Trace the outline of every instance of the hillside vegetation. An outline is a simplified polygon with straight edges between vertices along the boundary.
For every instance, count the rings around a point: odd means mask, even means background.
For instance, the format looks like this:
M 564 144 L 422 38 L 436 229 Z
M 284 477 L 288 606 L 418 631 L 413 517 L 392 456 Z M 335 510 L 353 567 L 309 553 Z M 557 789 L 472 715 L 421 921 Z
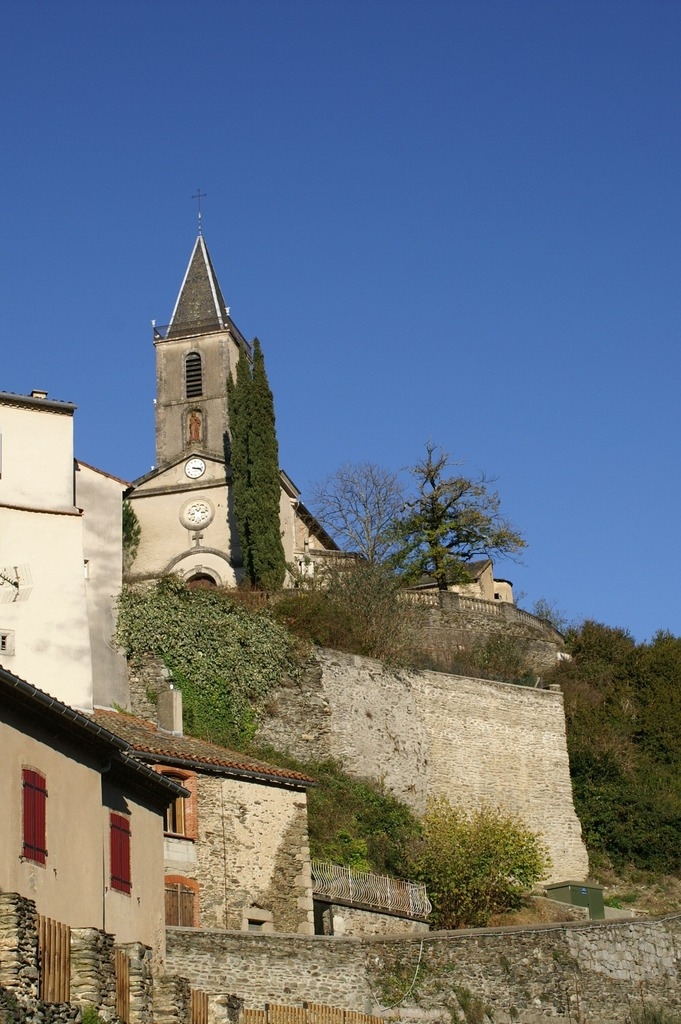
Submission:
M 571 631 L 566 642 L 574 660 L 558 665 L 550 680 L 561 684 L 565 699 L 568 745 L 575 802 L 594 871 L 632 869 L 677 875 L 681 870 L 681 638 L 660 632 L 650 643 L 637 644 L 626 631 L 587 621 L 579 629 Z
M 187 732 L 247 751 L 268 692 L 285 675 L 296 676 L 315 642 L 416 667 L 423 662 L 418 646 L 418 621 L 393 587 L 386 586 L 382 568 L 366 566 L 332 580 L 328 591 L 284 592 L 267 601 L 261 594 L 245 591 L 188 590 L 173 577 L 145 590 L 125 589 L 120 605 L 118 638 L 132 659 L 152 654 L 162 658 L 183 690 Z M 625 630 L 588 622 L 566 636 L 573 661 L 560 663 L 547 681 L 559 683 L 564 691 L 570 764 L 576 809 L 581 821 L 593 873 L 607 881 L 613 872 L 623 877 L 636 872 L 681 876 L 681 639 L 662 632 L 649 643 L 637 644 Z M 310 833 L 312 856 L 361 869 L 406 877 L 413 865 L 409 858 L 421 826 L 410 811 L 375 782 L 350 779 L 334 762 L 303 763 L 276 751 L 251 751 L 311 774 L 320 783 L 310 796 Z M 465 671 L 525 683 L 518 650 L 495 649 L 466 652 Z

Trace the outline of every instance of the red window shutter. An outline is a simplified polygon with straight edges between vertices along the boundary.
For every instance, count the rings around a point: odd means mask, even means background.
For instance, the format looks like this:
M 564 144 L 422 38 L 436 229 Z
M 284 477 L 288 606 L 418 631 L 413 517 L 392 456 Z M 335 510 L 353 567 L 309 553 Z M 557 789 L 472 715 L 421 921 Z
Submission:
M 45 865 L 47 855 L 46 840 L 46 801 L 47 797 L 46 780 L 40 773 L 30 769 L 22 769 L 23 805 L 23 857 Z
M 110 817 L 110 871 L 112 888 L 129 894 L 132 887 L 131 874 L 130 842 L 131 836 L 129 820 L 124 816 L 111 812 Z

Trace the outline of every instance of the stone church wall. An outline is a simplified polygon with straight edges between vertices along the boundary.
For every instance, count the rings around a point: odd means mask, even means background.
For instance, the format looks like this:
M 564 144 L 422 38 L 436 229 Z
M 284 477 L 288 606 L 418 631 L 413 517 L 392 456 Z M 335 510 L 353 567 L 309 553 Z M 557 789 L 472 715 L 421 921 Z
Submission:
M 378 661 L 330 651 L 319 651 L 314 664 L 298 683 L 287 682 L 271 694 L 258 738 L 304 758 L 337 758 L 355 776 L 377 778 L 418 813 L 424 811 L 428 795 L 440 794 L 474 807 L 485 801 L 520 815 L 530 828 L 543 834 L 553 861 L 552 879 L 586 878 L 589 863 L 572 799 L 562 693 L 425 671 L 389 671 Z

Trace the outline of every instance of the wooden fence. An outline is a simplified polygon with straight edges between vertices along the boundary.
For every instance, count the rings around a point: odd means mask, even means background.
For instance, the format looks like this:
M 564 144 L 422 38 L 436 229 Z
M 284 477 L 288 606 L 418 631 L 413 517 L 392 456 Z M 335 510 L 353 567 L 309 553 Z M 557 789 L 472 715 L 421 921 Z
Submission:
M 191 999 L 190 1004 L 190 1024 L 208 1024 L 208 993 L 197 989 L 192 989 L 190 995 Z
M 38 919 L 38 931 L 40 974 L 40 998 L 45 1002 L 55 1003 L 68 1002 L 70 995 L 70 927 L 39 914 Z
M 301 1007 L 270 1004 L 266 1004 L 265 1009 L 243 1009 L 240 1024 L 385 1024 L 384 1018 L 355 1011 L 351 1011 L 319 1004 L 305 1002 Z
M 116 984 L 115 1011 L 116 1015 L 124 1024 L 128 1024 L 130 1015 L 130 963 L 128 955 L 124 950 L 115 949 L 115 978 Z

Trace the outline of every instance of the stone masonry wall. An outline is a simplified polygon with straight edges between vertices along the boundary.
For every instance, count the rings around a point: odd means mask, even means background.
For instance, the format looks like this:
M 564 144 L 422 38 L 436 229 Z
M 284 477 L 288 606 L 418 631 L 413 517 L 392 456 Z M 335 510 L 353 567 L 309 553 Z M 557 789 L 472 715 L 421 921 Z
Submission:
M 171 674 L 160 659 L 150 656 L 136 662 L 128 661 L 129 699 L 129 711 L 137 716 L 153 723 L 157 722 L 158 712 L 155 695 L 167 689 Z
M 378 661 L 330 651 L 321 651 L 304 677 L 296 682 L 286 681 L 271 694 L 257 738 L 304 758 L 338 757 L 352 775 L 382 779 L 386 787 L 422 814 L 429 794 L 441 794 L 474 807 L 485 801 L 520 815 L 530 828 L 543 834 L 553 861 L 552 879 L 586 878 L 589 864 L 572 800 L 562 693 L 425 671 L 389 671 Z
M 493 638 L 501 637 L 516 641 L 523 651 L 530 666 L 537 672 L 544 672 L 555 666 L 558 654 L 564 650 L 563 637 L 546 622 L 510 603 L 499 601 L 486 601 L 452 593 L 420 595 L 419 602 L 427 605 L 422 637 L 424 645 L 438 662 L 446 658 L 459 645 L 468 648 L 483 644 Z
M 368 909 L 333 903 L 320 903 L 319 907 L 322 912 L 324 928 L 323 934 L 341 936 L 378 935 L 406 935 L 427 934 L 429 930 L 429 923 L 410 918 Z
M 116 983 L 114 961 L 114 937 L 95 928 L 71 928 L 71 1001 L 82 1006 L 88 1004 L 96 1006 L 105 1019 L 114 1017 Z
M 36 909 L 34 902 L 12 893 L 2 893 L 0 897 L 0 987 L 5 989 L 14 996 L 22 1007 L 29 1012 L 36 1010 L 39 1004 L 38 942 Z
M 114 1019 L 116 996 L 115 950 L 113 936 L 94 928 L 72 928 L 70 951 L 70 1003 L 45 1003 L 39 998 L 40 964 L 36 910 L 34 902 L 13 893 L 0 893 L 0 1024 L 76 1024 L 85 1006 L 93 1006 L 105 1021 Z M 152 955 L 149 947 L 136 942 L 119 946 L 128 956 L 130 980 L 129 1024 L 186 1024 L 189 1018 L 189 984 L 186 979 L 153 974 Z M 2 993 L 9 993 L 11 1004 L 3 1005 Z
M 271 912 L 275 931 L 313 933 L 312 883 L 308 844 L 306 799 L 305 792 L 233 778 L 203 777 L 198 787 L 198 811 L 197 876 L 200 880 L 200 918 L 203 926 L 239 929 L 251 906 Z
M 300 1005 L 306 1000 L 375 1014 L 397 1003 L 389 1016 L 408 1021 L 450 1022 L 458 998 L 476 999 L 490 1010 L 496 1024 L 543 1024 L 547 1018 L 621 1024 L 630 1019 L 630 1005 L 644 998 L 677 1012 L 681 1004 L 680 974 L 681 926 L 679 915 L 655 921 L 571 924 L 439 933 L 419 937 L 361 938 L 270 936 L 168 929 L 167 952 L 170 967 L 214 996 L 231 992 L 252 1008 L 269 1003 Z

